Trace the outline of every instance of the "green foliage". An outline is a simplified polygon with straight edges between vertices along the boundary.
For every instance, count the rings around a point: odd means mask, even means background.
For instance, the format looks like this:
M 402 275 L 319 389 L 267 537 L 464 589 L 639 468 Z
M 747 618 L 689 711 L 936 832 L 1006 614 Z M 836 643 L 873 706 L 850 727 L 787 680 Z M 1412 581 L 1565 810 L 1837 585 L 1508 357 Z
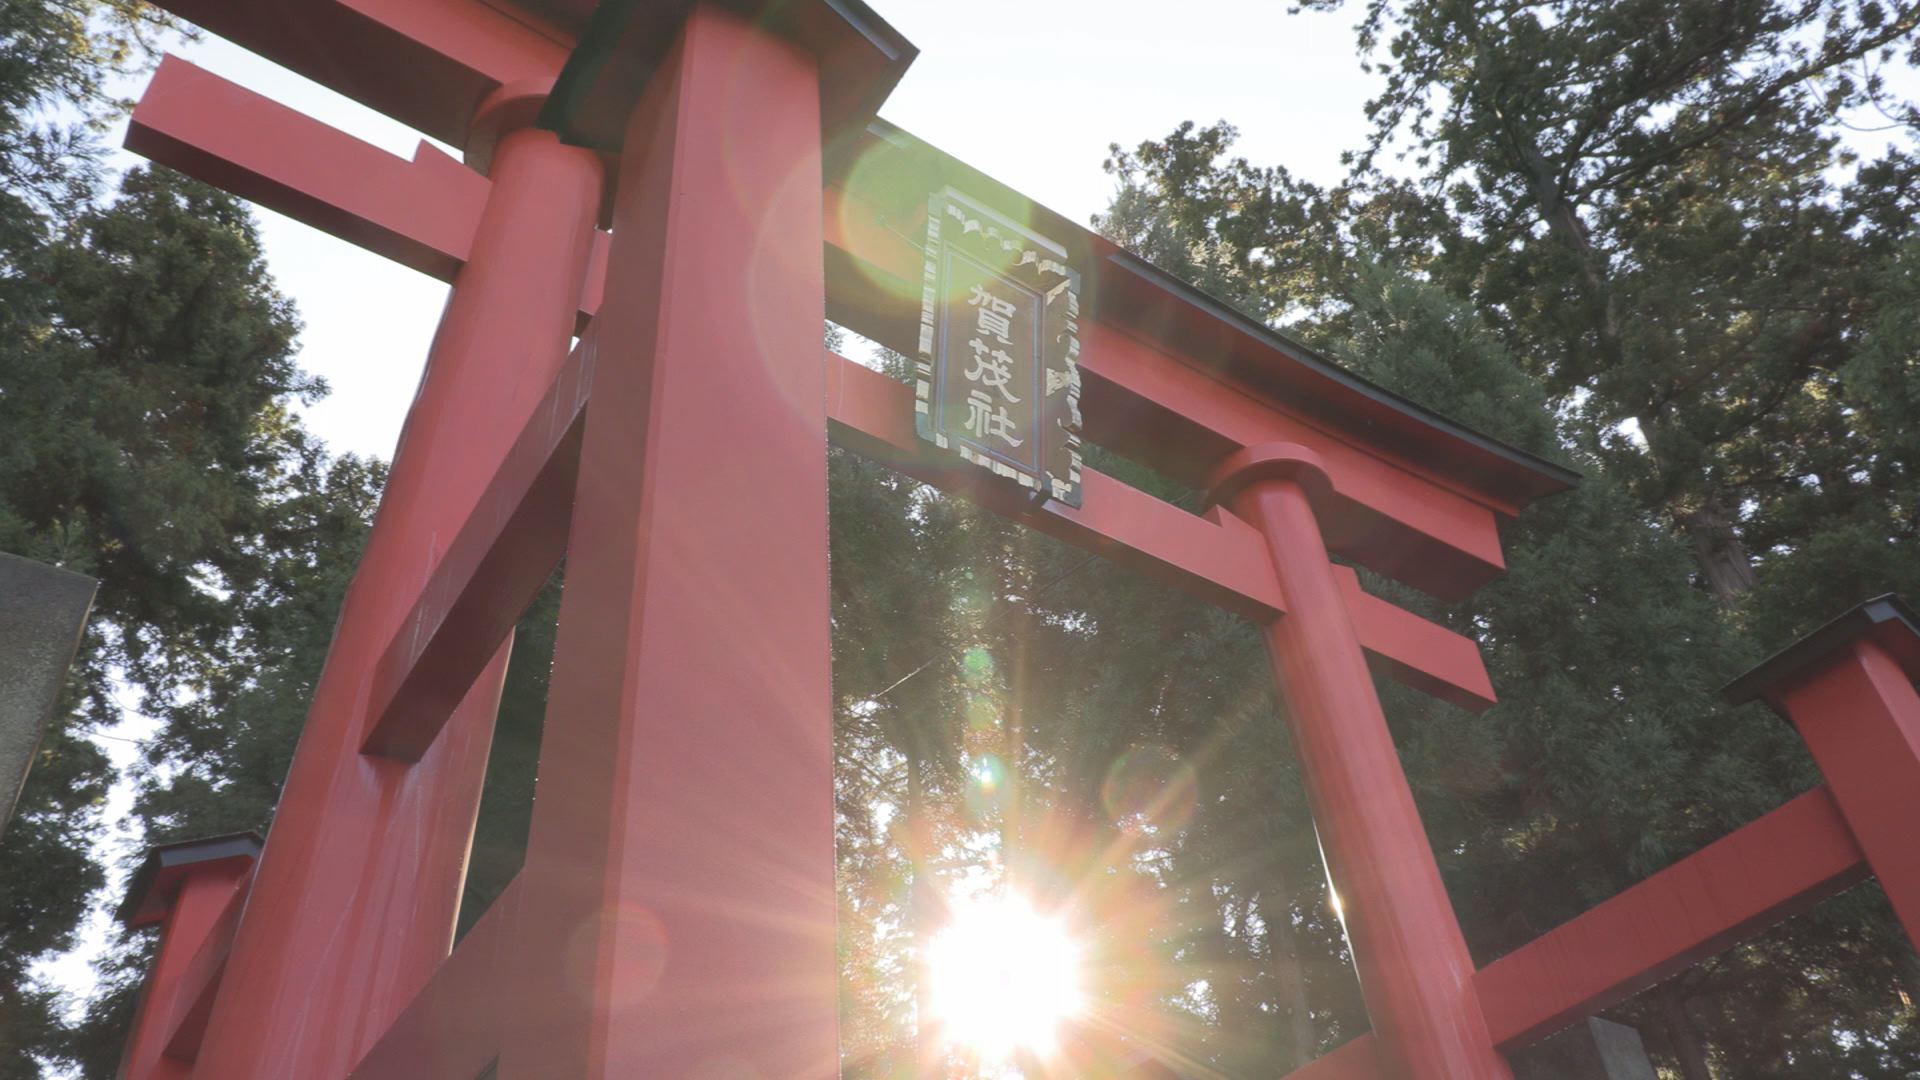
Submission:
M 90 855 L 111 770 L 80 725 L 115 725 L 126 697 L 166 723 L 148 754 L 155 771 L 138 808 L 155 838 L 261 825 L 275 795 L 383 469 L 347 458 L 334 462 L 304 436 L 288 407 L 323 390 L 292 362 L 297 321 L 266 275 L 250 218 L 238 201 L 163 170 L 137 170 L 124 177 L 118 198 L 77 215 L 32 258 L 44 295 L 36 323 L 20 319 L 0 347 L 0 425 L 10 436 L 0 453 L 0 547 L 92 574 L 102 581 L 75 681 L 76 714 L 56 724 L 23 796 L 22 813 L 0 847 L 8 864 L 36 866 L 32 875 L 8 875 L 3 947 L 8 985 L 24 988 L 24 965 L 40 954 L 67 946 L 90 895 L 105 879 Z M 16 1042 L 52 1054 L 44 1030 Z
M 273 514 L 259 534 L 239 537 L 251 558 L 246 576 L 228 575 L 223 603 L 232 621 L 213 661 L 197 666 L 192 683 L 155 712 L 165 724 L 146 748 L 146 765 L 135 808 L 152 843 L 237 831 L 266 830 L 331 639 L 335 619 L 369 527 L 385 467 L 349 456 L 331 460 L 311 448 L 299 458 L 276 463 L 283 469 L 264 508 Z
M 1509 573 L 1452 611 L 1383 580 L 1368 587 L 1480 638 L 1502 703 L 1480 718 L 1383 686 L 1401 750 L 1475 953 L 1488 960 L 1761 813 L 1817 779 L 1793 733 L 1764 711 L 1724 709 L 1715 688 L 1754 659 L 1865 596 L 1914 587 L 1912 456 L 1915 430 L 1914 158 L 1898 150 L 1861 163 L 1837 139 L 1846 117 L 1868 107 L 1913 128 L 1914 105 L 1892 99 L 1877 67 L 1914 61 L 1916 11 L 1907 5 L 1377 3 L 1368 4 L 1358 34 L 1385 78 L 1370 137 L 1343 183 L 1323 189 L 1230 155 L 1233 128 L 1187 126 L 1108 161 L 1123 187 L 1101 226 L 1265 320 L 1282 321 L 1372 379 L 1472 426 L 1584 471 L 1582 487 L 1530 509 L 1505 535 Z M 1623 1008 L 1684 1076 L 1907 1076 L 1919 1054 L 1912 953 L 1872 891 L 1861 890 Z
M 1837 121 L 1870 105 L 1912 123 L 1871 65 L 1913 58 L 1915 10 L 1885 3 L 1372 3 L 1358 30 L 1385 79 L 1349 178 L 1328 188 L 1231 156 L 1233 128 L 1187 126 L 1109 160 L 1121 187 L 1100 228 L 1256 318 L 1285 327 L 1387 388 L 1588 476 L 1581 488 L 1532 508 L 1505 531 L 1509 572 L 1464 604 L 1446 605 L 1369 574 L 1368 588 L 1481 640 L 1502 703 L 1478 717 L 1383 683 L 1390 720 L 1476 958 L 1489 960 L 1770 808 L 1815 779 L 1797 739 L 1769 714 L 1720 706 L 1716 687 L 1754 658 L 1866 594 L 1916 587 L 1920 241 L 1913 235 L 1920 160 L 1897 151 L 1860 163 L 1836 141 Z M 1365 1030 L 1366 1020 L 1259 639 L 1245 623 L 836 450 L 830 458 L 843 1058 L 847 1076 L 909 1076 L 926 1057 L 922 955 L 955 886 L 1010 882 L 1068 913 L 1090 942 L 1096 1006 L 1126 1039 L 1199 1077 L 1281 1074 Z M 235 201 L 160 170 L 137 170 L 105 201 L 84 127 L 47 124 L 36 111 L 61 102 L 103 116 L 105 73 L 144 61 L 144 8 L 28 0 L 0 16 L 0 547 L 92 572 L 104 581 L 70 716 L 56 728 L 0 859 L 36 872 L 0 878 L 0 1077 L 32 1077 L 56 1058 L 108 1076 L 145 956 L 138 940 L 117 949 L 77 1029 L 25 966 L 66 944 L 103 870 L 88 859 L 111 770 L 80 727 L 114 722 L 127 692 L 163 724 L 139 768 L 138 824 L 152 840 L 267 826 L 385 473 L 379 463 L 327 456 L 289 410 L 323 390 L 292 363 L 297 320 L 264 271 L 249 216 Z M 1863 888 L 1620 1009 L 1683 1076 L 1892 1077 L 1920 1072 L 1919 970 L 1876 892 Z M 518 631 L 473 849 L 462 930 L 517 873 L 531 811 L 559 580 Z M 1094 447 L 1097 467 L 1190 509 L 1192 493 Z
M 303 687 L 323 655 L 337 596 L 382 470 L 351 460 L 331 463 L 288 410 L 325 391 L 293 363 L 297 319 L 266 273 L 250 214 L 237 200 L 162 169 L 133 169 L 107 192 L 90 132 L 122 106 L 105 94 L 111 77 L 144 66 L 165 20 L 138 3 L 25 0 L 0 7 L 0 433 L 0 547 L 100 578 L 91 624 L 70 683 L 70 711 L 54 719 L 0 853 L 0 961 L 0 1076 L 37 1077 L 46 1061 L 82 1063 L 99 1076 L 111 1073 L 140 946 L 117 958 L 83 1028 L 67 1030 L 67 1005 L 28 975 L 34 960 L 72 945 L 77 926 L 106 877 L 95 858 L 112 768 L 87 731 L 116 723 L 132 706 L 165 721 L 141 808 L 156 832 L 262 823 L 304 706 Z M 247 725 L 272 727 L 272 738 L 249 742 Z M 266 762 L 218 752 L 245 744 Z

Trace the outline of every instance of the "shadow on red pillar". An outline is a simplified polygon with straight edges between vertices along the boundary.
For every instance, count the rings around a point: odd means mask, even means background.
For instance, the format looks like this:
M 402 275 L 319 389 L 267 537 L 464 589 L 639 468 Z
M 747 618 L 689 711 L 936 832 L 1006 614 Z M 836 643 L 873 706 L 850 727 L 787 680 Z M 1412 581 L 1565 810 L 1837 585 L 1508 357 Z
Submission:
M 1920 716 L 1915 680 L 1920 678 L 1920 627 L 1913 612 L 1895 596 L 1886 595 L 1864 602 L 1759 665 L 1727 687 L 1726 696 L 1735 705 L 1760 698 L 1795 725 L 1826 780 L 1827 787 L 1913 945 L 1920 945 Z
M 735 15 L 704 4 L 694 10 L 630 116 L 616 197 L 605 305 L 596 321 L 598 360 L 584 438 L 533 822 L 516 914 L 523 972 L 498 1068 L 499 1077 L 832 1077 L 838 1070 L 826 493 L 820 103 L 816 62 L 804 50 Z
M 155 958 L 147 973 L 118 1074 L 121 1080 L 182 1080 L 191 1076 L 210 1007 L 230 948 L 239 913 L 261 845 L 257 835 L 245 833 L 168 844 L 151 849 L 133 877 L 117 918 L 129 929 L 159 928 L 160 936 Z
M 523 129 L 503 136 L 491 154 L 492 185 L 465 264 L 456 278 L 396 454 L 368 546 L 347 598 L 240 926 L 224 984 L 215 1004 L 198 1076 L 338 1080 L 425 983 L 449 950 L 509 644 L 505 644 L 417 764 L 361 754 L 374 666 L 567 353 L 581 296 L 602 188 L 598 155 L 560 144 L 552 133 Z
M 1385 1075 L 1423 1080 L 1508 1080 L 1513 1074 L 1494 1048 L 1472 984 L 1474 969 L 1410 791 L 1317 521 L 1314 503 L 1332 491 L 1324 469 L 1309 449 L 1280 442 L 1246 448 L 1230 456 L 1214 473 L 1212 499 L 1225 503 L 1264 533 L 1289 610 L 1265 628 L 1270 657 L 1290 723 L 1292 740 L 1349 938 Z

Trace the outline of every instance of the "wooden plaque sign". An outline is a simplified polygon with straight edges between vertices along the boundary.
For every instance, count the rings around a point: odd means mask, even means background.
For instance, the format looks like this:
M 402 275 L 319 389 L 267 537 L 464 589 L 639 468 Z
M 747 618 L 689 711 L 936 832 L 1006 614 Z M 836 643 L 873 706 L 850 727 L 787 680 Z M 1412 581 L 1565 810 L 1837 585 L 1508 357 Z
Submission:
M 916 430 L 921 437 L 1042 496 L 1079 506 L 1081 470 L 1078 353 L 1079 273 L 1068 265 L 1065 247 L 1022 227 L 950 187 L 930 196 L 916 378 Z

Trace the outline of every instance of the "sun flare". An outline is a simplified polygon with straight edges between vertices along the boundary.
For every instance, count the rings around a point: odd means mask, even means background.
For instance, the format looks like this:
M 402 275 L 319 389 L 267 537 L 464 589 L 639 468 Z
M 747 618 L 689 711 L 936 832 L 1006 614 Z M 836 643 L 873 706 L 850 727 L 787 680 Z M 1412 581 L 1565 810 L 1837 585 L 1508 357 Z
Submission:
M 998 895 L 979 900 L 955 902 L 948 926 L 932 941 L 928 961 L 932 984 L 932 1010 L 946 1042 L 987 1060 L 1005 1060 L 1021 1052 L 1046 1055 L 1055 1048 L 1060 1026 L 1084 1009 L 1080 949 L 1061 920 L 1042 916 L 1024 899 Z

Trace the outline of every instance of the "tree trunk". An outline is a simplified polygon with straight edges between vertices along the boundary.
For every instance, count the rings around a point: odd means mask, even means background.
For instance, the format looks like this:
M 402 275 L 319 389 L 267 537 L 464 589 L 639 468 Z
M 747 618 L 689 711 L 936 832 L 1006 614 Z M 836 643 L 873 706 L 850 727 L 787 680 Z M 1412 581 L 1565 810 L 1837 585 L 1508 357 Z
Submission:
M 1673 477 L 1680 485 L 1678 497 L 1668 500 L 1695 507 L 1673 515 L 1674 524 L 1688 541 L 1700 571 L 1716 601 L 1724 605 L 1736 600 L 1754 588 L 1757 579 L 1751 554 L 1739 532 L 1737 515 L 1727 494 L 1704 472 L 1698 473 L 1698 482 L 1688 485 L 1685 478 L 1675 475 L 1699 467 L 1676 464 L 1665 429 L 1664 412 L 1650 407 L 1636 418 L 1654 468 L 1664 477 Z
M 1902 948 L 1903 942 L 1897 942 L 1901 935 L 1895 926 L 1896 947 L 1901 950 L 1895 956 L 1896 990 L 1909 1016 L 1920 1012 L 1920 954 L 1911 947 Z
M 1284 892 L 1279 892 L 1279 903 L 1265 902 L 1276 893 L 1262 893 L 1259 911 L 1268 938 L 1277 1008 L 1286 1016 L 1292 1069 L 1302 1069 L 1316 1057 L 1317 1040 L 1307 996 L 1304 974 L 1299 955 L 1299 943 L 1291 917 L 1291 903 Z
M 1696 559 L 1715 598 L 1723 604 L 1733 601 L 1751 590 L 1756 585 L 1756 575 L 1750 554 L 1737 530 L 1733 514 L 1725 505 L 1725 498 L 1718 489 L 1709 489 L 1701 507 L 1683 516 L 1680 523 L 1692 546 Z
M 1591 232 L 1576 206 L 1564 198 L 1557 169 L 1545 157 L 1533 135 L 1509 123 L 1507 131 L 1514 164 L 1532 192 L 1540 216 L 1551 234 L 1579 259 L 1579 283 L 1590 305 L 1596 339 L 1607 367 L 1623 368 L 1628 358 L 1617 299 L 1612 289 L 1610 259 L 1593 242 Z M 1738 533 L 1734 507 L 1708 475 L 1692 477 L 1673 477 L 1701 495 L 1700 508 L 1678 517 L 1678 524 L 1691 544 L 1699 566 L 1716 599 L 1725 605 L 1751 590 L 1756 580 L 1751 556 Z M 1686 463 L 1662 464 L 1660 460 L 1658 386 L 1649 385 L 1642 403 L 1622 403 L 1638 420 L 1658 469 L 1692 470 L 1700 466 Z
M 1687 1010 L 1683 993 L 1678 987 L 1668 986 L 1655 991 L 1658 1011 L 1667 1036 L 1669 1046 L 1679 1063 L 1684 1080 L 1715 1080 L 1709 1061 L 1705 1041 Z
M 915 1077 L 938 1078 L 943 1072 L 938 1034 L 932 1020 L 931 979 L 927 964 L 939 896 L 928 866 L 924 815 L 923 768 L 918 753 L 908 753 L 907 758 L 908 779 L 905 835 L 912 884 L 909 902 L 909 921 L 914 953 L 913 973 L 915 997 Z

